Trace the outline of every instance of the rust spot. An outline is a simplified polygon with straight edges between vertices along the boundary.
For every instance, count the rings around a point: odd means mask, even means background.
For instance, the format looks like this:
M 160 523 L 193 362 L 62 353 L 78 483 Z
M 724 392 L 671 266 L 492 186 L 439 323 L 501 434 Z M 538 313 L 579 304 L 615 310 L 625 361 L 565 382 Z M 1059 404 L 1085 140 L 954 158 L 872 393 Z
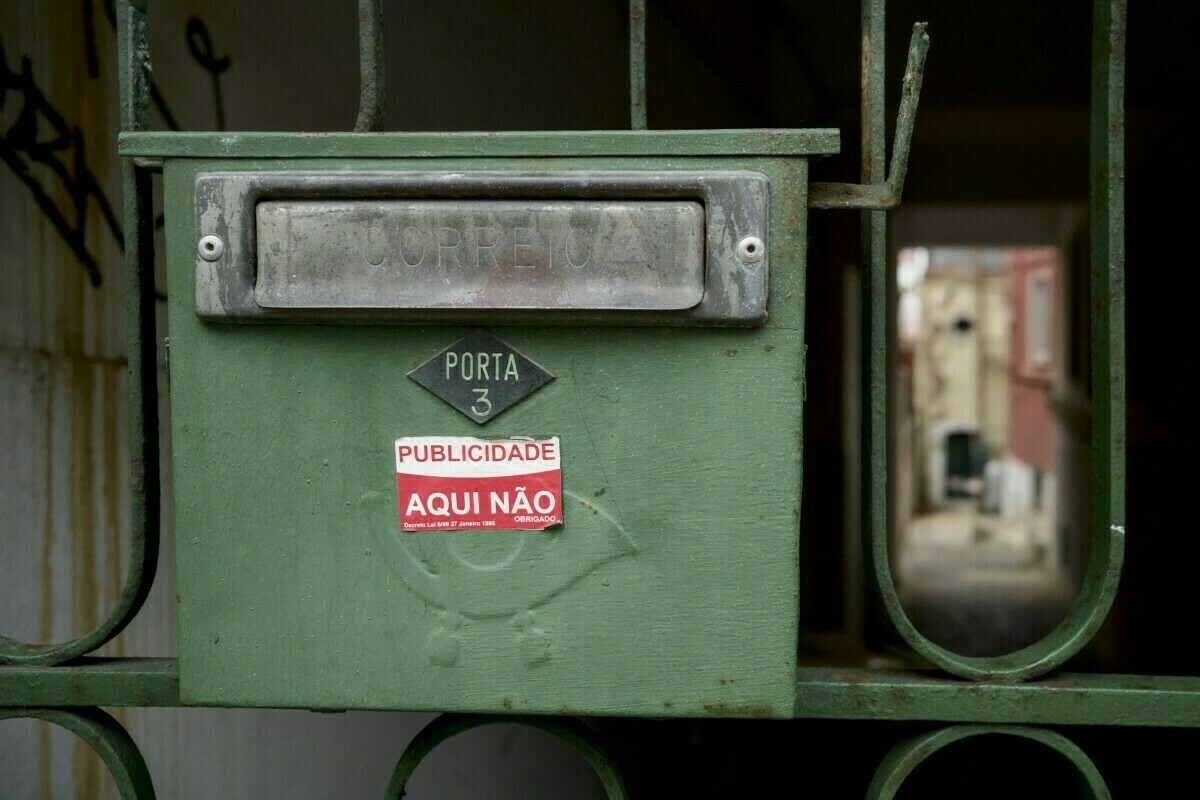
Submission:
M 770 353 L 775 350 L 775 346 L 770 344 L 766 344 L 768 345 L 764 345 L 763 350 L 766 353 Z
M 581 499 L 579 502 L 580 506 L 590 511 L 593 515 L 597 515 L 599 512 L 598 508 L 593 505 L 585 500 Z
M 724 354 L 730 357 L 737 355 L 738 351 L 737 348 L 732 347 L 725 349 Z
M 500 259 L 488 273 L 482 294 L 484 298 L 501 306 L 514 302 L 550 307 L 556 305 L 568 291 L 567 284 L 542 253 L 535 251 L 522 255 L 519 260 L 513 251 Z M 518 263 L 518 260 L 534 262 L 526 264 Z
M 503 708 L 506 710 L 511 710 L 513 706 L 512 700 L 509 698 L 503 698 L 501 703 Z
M 599 497 L 603 496 L 606 492 L 606 488 L 601 488 L 601 489 L 595 492 L 594 495 L 595 497 Z
M 674 703 L 671 701 L 664 701 L 663 703 L 663 707 L 667 709 L 670 709 L 674 707 Z
M 868 682 L 868 677 L 860 672 L 839 672 L 831 676 L 833 680 L 839 683 L 854 684 L 864 684 Z
M 719 703 L 715 704 L 703 704 L 702 708 L 707 713 L 714 716 L 725 717 L 758 718 L 768 718 L 772 716 L 770 707 L 764 706 L 744 706 Z

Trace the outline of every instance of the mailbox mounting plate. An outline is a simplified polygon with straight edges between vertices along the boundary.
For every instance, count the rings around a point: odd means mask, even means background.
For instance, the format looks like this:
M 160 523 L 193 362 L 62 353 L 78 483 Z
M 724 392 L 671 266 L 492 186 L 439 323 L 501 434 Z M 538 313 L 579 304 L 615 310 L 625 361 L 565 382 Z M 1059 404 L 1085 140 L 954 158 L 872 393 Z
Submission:
M 768 179 L 758 172 L 323 172 L 278 171 L 205 173 L 196 177 L 196 240 L 216 236 L 224 245 L 219 257 L 196 255 L 196 307 L 199 317 L 212 321 L 434 321 L 490 323 L 681 325 L 758 325 L 766 321 L 769 254 L 750 262 L 738 256 L 738 243 L 750 236 L 768 242 Z M 568 238 L 573 227 L 605 226 L 613 237 L 633 235 L 641 244 L 613 246 L 609 260 L 588 276 L 567 261 L 566 242 L 560 241 L 558 265 L 540 268 L 550 283 L 580 290 L 555 293 L 490 293 L 484 289 L 499 270 L 469 274 L 461 269 L 463 253 L 449 251 L 450 242 L 465 238 L 460 225 L 480 217 L 518 254 L 518 217 L 535 229 L 540 214 L 546 230 Z M 397 236 L 423 228 L 436 249 L 440 227 L 450 229 L 440 244 L 443 264 L 403 278 L 374 268 L 371 262 L 415 257 L 415 242 L 386 242 L 389 225 Z M 643 257 L 646 275 L 634 280 L 627 262 L 633 253 Z M 297 286 L 308 279 L 343 291 L 314 291 Z M 308 235 L 296 236 L 296 219 L 309 228 Z M 279 289 L 284 277 L 292 281 L 286 292 Z M 574 262 L 582 259 L 575 240 Z

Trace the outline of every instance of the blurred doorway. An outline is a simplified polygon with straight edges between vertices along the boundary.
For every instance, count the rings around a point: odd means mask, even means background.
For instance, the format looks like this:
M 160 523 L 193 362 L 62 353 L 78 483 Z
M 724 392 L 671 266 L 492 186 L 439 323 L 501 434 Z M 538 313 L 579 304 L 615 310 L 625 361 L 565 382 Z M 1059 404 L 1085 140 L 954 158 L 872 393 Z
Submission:
M 1081 275 L 1074 267 L 1069 234 L 1064 230 L 1064 245 L 1047 243 L 1048 236 L 1031 237 L 1032 244 L 906 244 L 895 251 L 896 323 L 892 408 L 894 437 L 892 568 L 901 598 L 912 621 L 932 641 L 966 656 L 1000 655 L 1036 642 L 1059 623 L 1073 600 L 1084 549 L 1086 475 L 1074 467 L 1065 475 L 1059 465 L 1078 464 L 1078 454 L 1087 448 L 1086 374 L 1075 374 L 1081 341 L 1072 328 L 1087 311 L 1076 303 Z

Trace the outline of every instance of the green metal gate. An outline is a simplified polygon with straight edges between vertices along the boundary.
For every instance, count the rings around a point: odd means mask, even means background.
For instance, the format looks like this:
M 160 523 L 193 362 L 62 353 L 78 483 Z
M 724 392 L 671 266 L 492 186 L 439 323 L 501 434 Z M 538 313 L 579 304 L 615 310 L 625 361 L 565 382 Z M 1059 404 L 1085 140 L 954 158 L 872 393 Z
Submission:
M 937 676 L 917 672 L 803 667 L 795 669 L 794 718 L 927 722 L 928 731 L 897 743 L 878 766 L 867 797 L 894 797 L 908 775 L 940 749 L 973 736 L 1004 734 L 1043 745 L 1070 762 L 1091 797 L 1109 797 L 1103 778 L 1086 753 L 1064 734 L 1043 726 L 1100 725 L 1200 727 L 1200 678 L 1056 673 L 1095 635 L 1113 602 L 1122 567 L 1125 531 L 1124 202 L 1123 188 L 1125 0 L 1095 0 L 1094 19 L 1091 168 L 1091 281 L 1093 385 L 1091 548 L 1082 590 L 1067 618 L 1044 639 L 1015 653 L 993 657 L 964 657 L 931 642 L 910 622 L 896 590 L 888 555 L 888 328 L 892 319 L 887 293 L 886 212 L 900 202 L 928 38 L 918 24 L 910 47 L 890 170 L 885 163 L 884 1 L 862 0 L 862 185 L 814 183 L 807 192 L 808 207 L 861 210 L 864 265 L 863 539 L 871 579 L 893 626 L 914 651 L 943 671 Z M 487 136 L 377 133 L 382 122 L 383 69 L 380 2 L 360 1 L 361 101 L 355 136 L 290 137 L 285 134 L 163 134 L 148 132 L 150 94 L 145 1 L 118 4 L 125 233 L 127 266 L 133 521 L 130 568 L 121 600 L 96 629 L 68 643 L 30 645 L 0 637 L 0 717 L 35 717 L 63 727 L 78 735 L 104 759 L 124 798 L 153 798 L 152 781 L 133 741 L 100 706 L 180 706 L 178 661 L 171 659 L 90 659 L 86 656 L 117 635 L 138 612 L 150 589 L 158 556 L 158 468 L 151 193 L 150 176 L 172 158 L 321 158 L 381 154 L 462 157 L 482 150 L 504 157 L 587 156 L 668 159 L 677 153 L 712 156 L 818 152 L 836 138 L 836 131 L 654 132 L 646 130 L 644 0 L 630 1 L 630 132 L 607 134 L 496 134 Z M 445 714 L 423 731 L 401 757 L 385 796 L 398 798 L 421 758 L 446 739 L 476 726 L 512 721 L 546 730 L 572 744 L 591 762 L 611 798 L 626 797 L 619 769 L 594 731 L 575 718 L 502 714 Z M 712 716 L 746 716 L 745 709 L 714 707 Z

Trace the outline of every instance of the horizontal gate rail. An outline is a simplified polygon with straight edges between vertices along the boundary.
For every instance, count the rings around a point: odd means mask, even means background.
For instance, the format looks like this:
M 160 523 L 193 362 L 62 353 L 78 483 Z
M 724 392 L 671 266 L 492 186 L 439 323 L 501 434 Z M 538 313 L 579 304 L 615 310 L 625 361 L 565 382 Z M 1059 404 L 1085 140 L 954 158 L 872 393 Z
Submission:
M 1057 673 L 1052 677 L 1026 682 L 967 682 L 930 671 L 805 668 L 798 670 L 796 718 L 1005 723 L 1014 724 L 1075 725 L 1200 728 L 1200 678 L 1084 673 Z
M 935 672 L 868 669 L 805 668 L 797 669 L 795 719 L 875 720 L 1187 728 L 1200 728 L 1200 677 L 1151 676 L 1085 673 L 1056 673 L 1053 677 L 1027 682 L 966 682 Z M 121 707 L 179 707 L 177 660 L 166 658 L 92 659 L 68 666 L 45 667 L 17 665 L 0 667 L 0 695 L 10 707 L 40 707 L 50 705 Z
M 22 665 L 0 666 L 0 696 L 7 707 L 67 706 L 142 707 L 174 707 L 180 705 L 177 660 L 172 658 L 126 658 L 82 658 L 69 665 L 51 666 L 32 666 Z
M 124 131 L 118 138 L 118 152 L 123 156 L 147 158 L 177 157 L 192 158 L 288 158 L 377 157 L 432 158 L 596 156 L 672 156 L 683 150 L 694 156 L 834 155 L 840 151 L 839 129 L 812 129 L 747 130 L 739 129 L 661 131 L 526 131 L 433 133 L 417 132 L 386 132 L 367 136 L 341 132 L 286 134 L 267 132 L 239 133 Z

